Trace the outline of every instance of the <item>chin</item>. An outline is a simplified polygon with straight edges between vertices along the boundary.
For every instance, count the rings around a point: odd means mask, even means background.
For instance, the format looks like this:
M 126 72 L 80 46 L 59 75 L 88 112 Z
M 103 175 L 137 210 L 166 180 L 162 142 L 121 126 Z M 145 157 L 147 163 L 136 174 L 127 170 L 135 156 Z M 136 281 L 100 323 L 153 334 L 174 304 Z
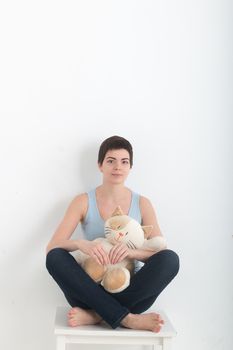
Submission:
M 111 183 L 116 184 L 121 184 L 122 183 L 123 185 L 124 181 L 123 180 L 119 181 L 120 180 L 116 181 L 111 181 Z
M 111 178 L 117 181 L 122 181 L 126 178 L 122 175 L 120 176 L 116 176 L 112 175 Z
M 124 179 L 113 179 L 112 178 L 111 183 L 115 184 L 119 184 L 124 183 Z

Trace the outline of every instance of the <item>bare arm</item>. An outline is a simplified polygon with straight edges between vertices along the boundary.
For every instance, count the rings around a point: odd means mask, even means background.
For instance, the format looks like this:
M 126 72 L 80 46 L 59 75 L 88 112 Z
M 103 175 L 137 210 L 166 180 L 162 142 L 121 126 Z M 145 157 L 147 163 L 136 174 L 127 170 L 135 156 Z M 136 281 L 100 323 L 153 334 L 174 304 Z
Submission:
M 59 225 L 52 237 L 46 248 L 46 253 L 47 253 L 54 248 L 62 248 L 70 252 L 80 249 L 79 250 L 88 255 L 93 257 L 100 264 L 108 264 L 109 260 L 108 256 L 100 244 L 96 242 L 83 239 L 70 240 L 72 234 L 79 223 L 85 216 L 87 210 L 88 202 L 86 194 L 85 193 L 77 196 L 73 199 L 68 208 L 62 221 Z
M 145 197 L 141 196 L 140 199 L 140 207 L 142 218 L 142 225 L 146 226 L 147 225 L 153 225 L 153 229 L 151 233 L 149 238 L 155 237 L 158 236 L 163 236 L 159 227 L 155 211 L 150 201 L 150 200 Z M 129 256 L 132 258 L 142 261 L 146 260 L 156 252 L 152 252 L 154 251 L 143 249 L 137 249 L 133 250 L 130 250 Z
M 140 199 L 140 207 L 142 218 L 142 225 L 151 225 L 153 226 L 153 230 L 150 235 L 150 238 L 157 236 L 162 236 L 161 230 L 160 230 L 156 215 L 155 211 L 149 199 L 145 197 L 141 196 Z
M 63 219 L 57 228 L 48 244 L 46 248 L 46 254 L 52 249 L 57 247 L 66 249 L 68 251 L 73 251 L 79 249 L 79 240 L 70 240 L 72 234 L 79 223 L 83 218 L 86 212 L 87 208 L 87 201 L 86 194 L 80 194 L 74 198 L 67 209 Z
M 133 259 L 137 259 L 136 260 L 144 262 L 145 261 L 151 256 L 154 254 L 155 254 L 155 252 L 147 250 L 141 249 L 137 249 L 133 250 L 134 249 L 130 250 L 129 257 Z

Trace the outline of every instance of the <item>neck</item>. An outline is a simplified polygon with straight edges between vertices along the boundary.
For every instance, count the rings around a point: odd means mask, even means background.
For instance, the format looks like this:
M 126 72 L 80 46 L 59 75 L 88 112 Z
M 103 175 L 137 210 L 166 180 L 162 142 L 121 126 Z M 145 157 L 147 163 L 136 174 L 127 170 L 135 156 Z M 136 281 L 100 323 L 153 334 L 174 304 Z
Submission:
M 119 199 L 125 196 L 126 192 L 130 191 L 129 190 L 128 188 L 123 185 L 125 184 L 108 184 L 104 183 L 97 188 L 97 189 L 100 194 L 106 198 L 112 199 L 117 201 Z

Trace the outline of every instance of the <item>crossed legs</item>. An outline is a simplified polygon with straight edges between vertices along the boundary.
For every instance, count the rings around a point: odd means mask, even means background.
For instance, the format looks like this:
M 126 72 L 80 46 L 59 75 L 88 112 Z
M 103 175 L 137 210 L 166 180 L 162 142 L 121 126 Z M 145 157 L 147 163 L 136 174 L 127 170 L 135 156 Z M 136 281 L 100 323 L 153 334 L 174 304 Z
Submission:
M 161 292 L 170 282 L 175 276 L 179 269 L 179 259 L 176 253 L 170 250 L 164 250 L 150 257 L 140 271 L 132 277 L 130 286 L 122 292 L 113 294 L 106 292 L 101 285 L 96 284 L 83 270 L 77 263 L 71 254 L 61 248 L 54 248 L 48 254 L 46 260 L 46 265 L 49 272 L 62 290 L 67 300 L 72 307 L 68 315 L 68 321 L 71 326 L 75 326 L 83 324 L 92 324 L 100 322 L 103 318 L 112 328 L 117 328 L 120 324 L 128 328 L 141 329 L 148 329 L 154 331 L 159 331 L 163 322 L 158 314 L 153 313 L 141 314 L 151 306 Z

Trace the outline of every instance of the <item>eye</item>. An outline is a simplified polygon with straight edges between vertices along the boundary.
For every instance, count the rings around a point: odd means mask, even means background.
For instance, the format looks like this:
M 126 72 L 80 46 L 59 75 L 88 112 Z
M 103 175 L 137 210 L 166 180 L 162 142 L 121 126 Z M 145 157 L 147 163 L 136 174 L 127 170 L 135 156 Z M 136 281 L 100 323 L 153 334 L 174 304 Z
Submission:
M 120 225 L 117 227 L 118 231 L 121 227 L 121 225 Z
M 129 233 L 127 232 L 124 234 L 127 235 Z

